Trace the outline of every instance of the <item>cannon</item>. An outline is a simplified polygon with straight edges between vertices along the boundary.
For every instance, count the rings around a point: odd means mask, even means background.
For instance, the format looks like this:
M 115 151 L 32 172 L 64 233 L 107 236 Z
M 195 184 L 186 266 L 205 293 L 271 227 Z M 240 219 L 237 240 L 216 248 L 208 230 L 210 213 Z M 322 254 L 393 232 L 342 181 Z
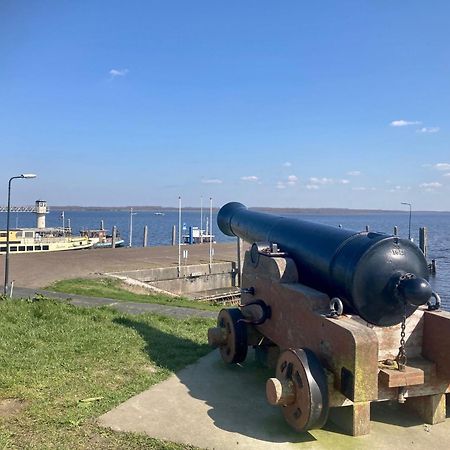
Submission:
M 241 363 L 246 359 L 249 347 L 254 347 L 257 358 L 275 369 L 275 376 L 266 382 L 266 396 L 270 404 L 280 407 L 287 423 L 299 432 L 322 427 L 330 417 L 352 435 L 368 434 L 370 427 L 370 403 L 395 399 L 420 414 L 425 422 L 434 424 L 446 419 L 446 393 L 450 391 L 450 355 L 447 350 L 450 344 L 450 313 L 440 310 L 440 299 L 428 282 L 428 266 L 422 251 L 409 240 L 381 233 L 353 231 L 297 219 L 276 216 L 250 210 L 241 203 L 231 202 L 220 208 L 217 220 L 219 228 L 224 234 L 242 239 L 252 245 L 245 255 L 241 283 L 241 304 L 237 307 L 221 309 L 216 326 L 208 330 L 208 340 L 211 346 L 219 348 L 223 360 L 229 364 Z

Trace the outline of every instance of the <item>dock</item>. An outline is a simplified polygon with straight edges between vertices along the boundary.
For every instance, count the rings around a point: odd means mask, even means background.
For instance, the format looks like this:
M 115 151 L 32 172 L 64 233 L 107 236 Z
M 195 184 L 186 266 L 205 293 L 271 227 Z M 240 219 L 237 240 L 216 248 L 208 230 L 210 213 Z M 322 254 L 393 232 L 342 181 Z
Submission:
M 70 251 L 24 254 L 15 254 L 10 256 L 10 280 L 14 280 L 14 285 L 19 287 L 34 288 L 43 288 L 58 280 L 77 278 L 96 277 L 106 273 L 126 272 L 160 268 L 176 268 L 178 263 L 178 246 L 160 246 L 158 247 L 125 248 L 113 249 L 93 249 Z M 183 261 L 183 266 L 188 265 L 209 264 L 209 243 L 188 246 L 189 254 L 187 261 Z M 234 263 L 237 258 L 236 243 L 214 244 L 214 263 L 225 262 Z M 4 258 L 0 259 L 0 273 L 4 273 Z

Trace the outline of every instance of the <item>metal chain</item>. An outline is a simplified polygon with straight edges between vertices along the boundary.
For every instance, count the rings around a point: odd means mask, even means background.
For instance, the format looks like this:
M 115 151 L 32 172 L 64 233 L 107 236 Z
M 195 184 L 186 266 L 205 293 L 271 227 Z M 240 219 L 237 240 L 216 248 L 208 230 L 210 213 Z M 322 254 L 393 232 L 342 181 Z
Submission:
M 398 365 L 398 369 L 401 371 L 405 371 L 406 367 L 407 359 L 405 345 L 405 335 L 407 312 L 407 306 L 405 302 L 404 309 L 404 313 L 401 325 L 400 342 L 399 352 L 396 359 Z

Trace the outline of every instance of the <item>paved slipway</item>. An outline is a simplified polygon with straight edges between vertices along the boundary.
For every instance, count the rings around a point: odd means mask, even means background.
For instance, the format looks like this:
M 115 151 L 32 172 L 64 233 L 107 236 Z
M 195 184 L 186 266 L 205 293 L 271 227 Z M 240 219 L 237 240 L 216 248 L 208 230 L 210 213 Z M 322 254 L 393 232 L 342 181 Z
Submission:
M 111 306 L 120 311 L 132 314 L 149 313 L 168 315 L 181 318 L 190 317 L 196 317 L 215 318 L 218 313 L 187 308 L 134 302 L 122 302 L 114 299 L 89 297 L 48 291 L 41 288 L 57 280 L 82 277 L 94 277 L 106 272 L 110 272 L 172 266 L 177 264 L 178 258 L 178 247 L 166 246 L 160 247 L 80 250 L 78 251 L 10 255 L 10 279 L 14 281 L 13 297 L 32 297 L 37 293 L 52 298 L 66 300 L 77 306 L 91 307 L 100 306 Z M 209 244 L 189 246 L 189 264 L 209 263 Z M 236 257 L 236 244 L 215 244 L 214 261 L 234 261 Z M 0 266 L 0 273 L 4 272 L 3 257 Z
M 96 276 L 101 273 L 176 266 L 178 261 L 178 246 L 161 246 L 159 247 L 106 249 L 94 249 L 26 254 L 10 254 L 10 280 L 14 280 L 15 286 L 33 288 L 42 288 L 58 280 L 73 278 Z M 209 244 L 200 244 L 187 247 L 189 251 L 188 264 L 209 263 Z M 236 244 L 214 244 L 214 261 L 236 261 Z M 4 274 L 4 256 L 0 255 L 0 274 Z
M 443 423 L 432 426 L 426 425 L 405 410 L 405 406 L 386 403 L 373 405 L 370 435 L 358 437 L 345 436 L 330 420 L 322 430 L 315 430 L 305 433 L 294 433 L 285 423 L 279 408 L 270 406 L 265 399 L 265 380 L 274 373 L 255 364 L 250 355 L 244 363 L 232 366 L 223 364 L 218 351 L 214 351 L 164 381 L 131 398 L 98 419 L 100 425 L 118 431 L 129 431 L 147 434 L 152 437 L 202 448 L 226 450 L 231 449 L 375 449 L 395 448 L 400 449 L 448 449 L 450 445 L 450 418 Z M 41 255 L 12 256 L 11 276 L 17 286 L 14 290 L 14 297 L 30 297 L 38 293 L 54 298 L 67 299 L 74 305 L 86 307 L 109 306 L 128 313 L 137 314 L 147 312 L 170 315 L 182 318 L 187 316 L 216 317 L 217 313 L 176 307 L 128 302 L 119 302 L 115 299 L 86 297 L 45 291 L 39 288 L 59 279 L 92 276 L 102 272 L 166 266 L 177 262 L 177 250 L 172 247 L 165 248 L 98 250 Z M 208 246 L 189 247 L 191 263 L 208 262 Z M 216 245 L 216 259 L 234 261 L 235 245 Z

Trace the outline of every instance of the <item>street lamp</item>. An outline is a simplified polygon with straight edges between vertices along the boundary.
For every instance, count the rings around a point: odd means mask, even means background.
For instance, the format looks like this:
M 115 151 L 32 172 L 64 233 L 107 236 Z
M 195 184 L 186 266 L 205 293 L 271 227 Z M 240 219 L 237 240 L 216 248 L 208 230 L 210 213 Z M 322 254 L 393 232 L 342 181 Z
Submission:
M 412 207 L 411 203 L 405 202 L 401 202 L 402 205 L 406 205 L 409 206 L 409 224 L 408 239 L 411 240 L 411 211 Z
M 7 292 L 7 288 L 9 281 L 9 263 L 10 241 L 10 237 L 9 233 L 10 227 L 10 203 L 11 183 L 13 179 L 22 179 L 20 178 L 27 179 L 36 178 L 36 174 L 25 173 L 20 175 L 11 177 L 8 183 L 8 193 L 7 216 L 6 246 L 5 265 L 5 270 L 4 287 L 3 292 L 6 296 Z

